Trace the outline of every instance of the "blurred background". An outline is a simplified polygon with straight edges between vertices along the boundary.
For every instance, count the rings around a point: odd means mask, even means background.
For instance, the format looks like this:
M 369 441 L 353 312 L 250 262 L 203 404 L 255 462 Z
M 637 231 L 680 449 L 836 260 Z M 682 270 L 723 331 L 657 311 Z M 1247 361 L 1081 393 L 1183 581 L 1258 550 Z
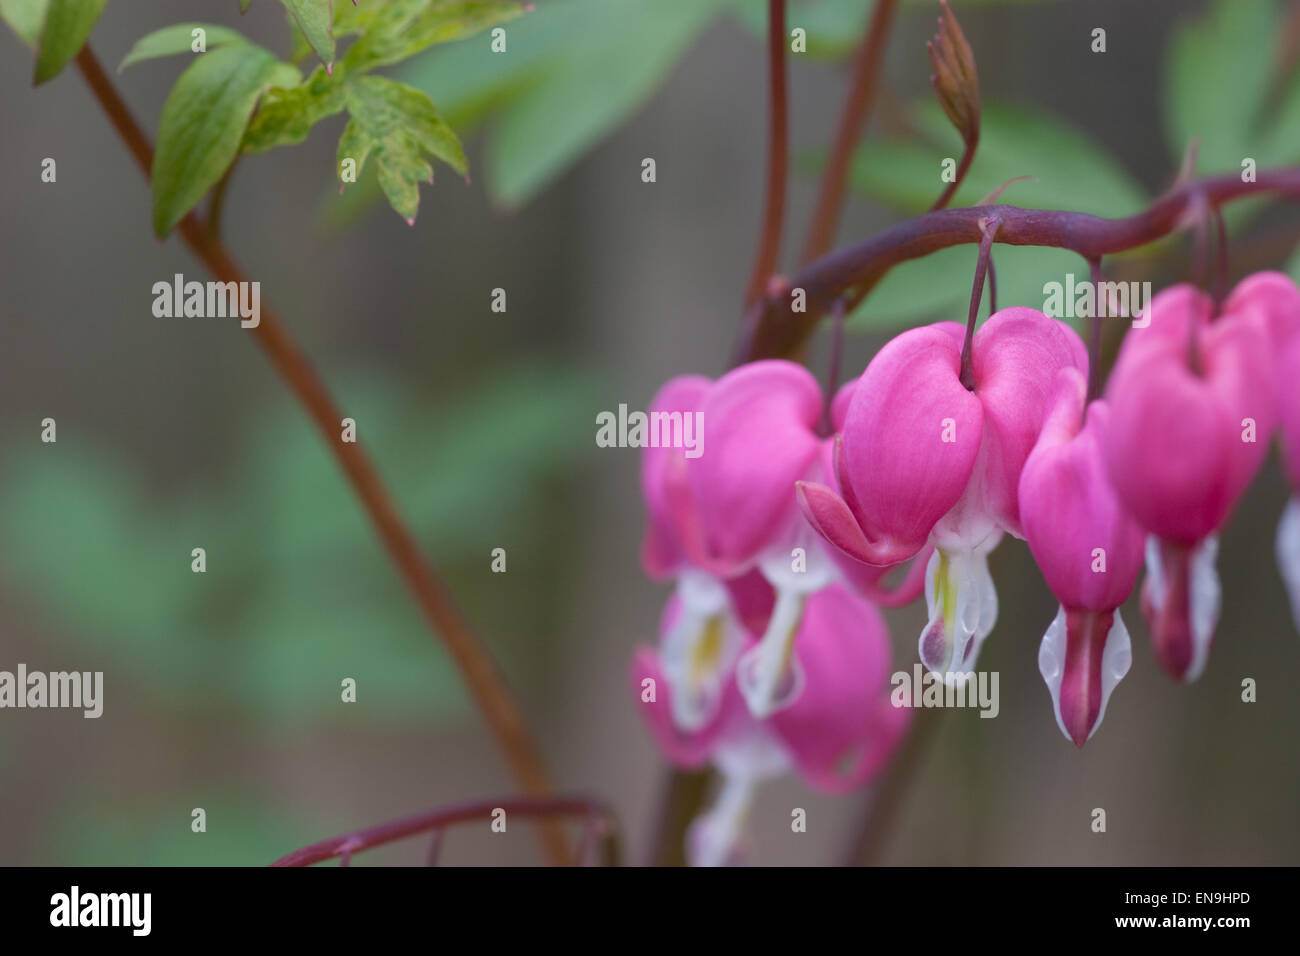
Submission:
M 206 277 L 176 237 L 160 243 L 150 234 L 149 189 L 74 69 L 33 90 L 30 52 L 0 27 L 0 669 L 104 671 L 104 716 L 52 710 L 0 711 L 0 864 L 264 864 L 308 842 L 452 802 L 512 792 L 504 762 L 308 420 L 237 323 L 152 317 L 153 282 Z M 486 35 L 432 50 L 395 73 L 428 92 L 467 142 L 473 184 L 441 169 L 411 229 L 363 183 L 340 200 L 332 167 L 342 118 L 322 123 L 303 146 L 245 158 L 235 172 L 224 218 L 227 244 L 303 344 L 369 447 L 405 516 L 517 690 L 559 788 L 604 796 L 617 810 L 628 855 L 640 858 L 667 770 L 639 724 L 627 671 L 634 645 L 653 640 L 667 588 L 641 574 L 638 452 L 594 446 L 596 413 L 645 405 L 661 382 L 681 372 L 724 372 L 761 216 L 766 89 L 761 0 L 539 0 L 536 12 L 508 25 L 508 54 L 489 56 Z M 1272 458 L 1222 537 L 1223 614 L 1207 673 L 1192 687 L 1177 686 L 1158 669 L 1133 600 L 1134 667 L 1112 696 L 1103 727 L 1081 753 L 1059 733 L 1035 658 L 1056 606 L 1022 543 L 1007 539 L 994 559 L 1002 613 L 981 665 L 1001 673 L 1001 715 L 947 714 L 884 841 L 883 861 L 901 864 L 1293 864 L 1300 861 L 1300 646 L 1273 559 L 1273 534 L 1289 490 Z M 1199 135 L 1202 173 L 1300 161 L 1300 100 L 1291 3 L 1181 0 L 958 1 L 954 6 L 976 54 L 986 111 L 983 150 L 955 205 L 971 204 L 1008 177 L 1032 173 L 1005 202 L 1130 214 L 1171 184 L 1189 138 Z M 932 202 L 940 157 L 958 154 L 929 93 L 926 51 L 939 6 L 929 1 L 903 4 L 839 242 L 865 237 Z M 809 54 L 791 57 L 792 187 L 783 263 L 792 267 L 868 0 L 790 0 L 789 25 L 809 29 Z M 750 820 L 758 863 L 807 865 L 840 859 L 870 794 L 823 798 L 790 777 L 764 788 Z M 897 270 L 851 323 L 845 374 L 857 374 L 889 333 L 926 319 L 964 317 L 975 255 L 967 246 Z M 182 19 L 233 25 L 282 54 L 290 42 L 280 5 L 260 0 L 241 18 L 234 1 L 110 3 L 90 42 L 110 69 L 142 34 Z M 1233 275 L 1288 263 L 1297 237 L 1295 208 L 1233 209 Z M 1087 269 L 1071 254 L 997 248 L 1000 303 L 1042 306 L 1041 285 Z M 538 863 L 532 829 L 517 824 L 505 836 L 460 827 L 444 843 L 448 864 Z M 151 133 L 183 59 L 135 64 L 117 79 L 136 115 Z M 1187 276 L 1186 237 L 1113 263 L 1116 273 L 1164 284 Z M 911 669 L 924 606 L 889 613 L 898 669 Z M 423 862 L 422 840 L 370 851 L 357 864 Z M 808 833 L 790 833 L 791 807 L 808 810 Z M 824 379 L 824 329 L 808 359 Z M 40 182 L 42 158 L 57 159 L 57 184 Z M 357 703 L 340 703 L 342 678 L 357 679 Z M 39 441 L 43 418 L 57 420 L 57 444 Z M 206 548 L 207 573 L 190 572 L 192 548 Z M 207 833 L 190 832 L 192 808 L 207 810 Z M 1090 832 L 1094 807 L 1107 809 L 1107 833 Z M 656 159 L 657 183 L 641 183 L 642 158 Z M 1240 702 L 1245 677 L 1258 682 L 1258 703 Z M 507 574 L 488 570 L 496 547 L 508 553 Z M 507 289 L 507 312 L 489 309 L 495 287 Z M 1090 51 L 1095 27 L 1106 29 L 1106 53 Z

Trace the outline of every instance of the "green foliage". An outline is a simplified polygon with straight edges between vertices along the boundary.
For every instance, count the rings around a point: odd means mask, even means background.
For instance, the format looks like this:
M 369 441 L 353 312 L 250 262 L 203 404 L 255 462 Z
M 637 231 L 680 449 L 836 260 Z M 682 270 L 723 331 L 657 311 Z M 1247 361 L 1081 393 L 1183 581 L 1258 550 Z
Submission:
M 318 122 L 343 110 L 346 96 L 344 86 L 336 81 L 322 68 L 317 68 L 303 84 L 289 89 L 272 88 L 268 91 L 244 134 L 241 150 L 246 153 L 260 153 L 276 146 L 296 144 L 303 141 Z
M 950 205 L 957 207 L 974 205 L 1009 179 L 1030 174 L 1038 180 L 1013 183 L 1000 200 L 1026 208 L 1065 208 L 1107 216 L 1129 215 L 1141 208 L 1145 200 L 1144 193 L 1124 169 L 1089 137 L 1044 112 L 986 103 L 983 109 L 981 139 L 974 162 Z M 864 194 L 908 212 L 922 212 L 934 202 L 944 185 L 939 176 L 944 159 L 959 160 L 962 143 L 937 104 L 927 100 L 915 104 L 908 117 L 926 142 L 914 140 L 871 143 L 860 148 L 853 159 L 852 180 L 854 187 Z M 810 160 L 804 166 L 817 169 L 822 162 Z
M 325 64 L 333 64 L 335 56 L 335 45 L 333 0 L 281 0 L 292 20 L 310 46 Z
M 279 60 L 266 50 L 249 42 L 225 47 L 201 55 L 179 77 L 163 107 L 152 171 L 153 203 L 153 227 L 157 236 L 164 237 L 223 175 L 238 154 L 246 126 L 261 94 L 271 86 L 294 86 L 301 80 L 296 68 Z
M 1179 24 L 1171 38 L 1165 61 L 1165 125 L 1170 151 L 1180 159 L 1193 140 L 1199 140 L 1199 168 L 1218 172 L 1239 169 L 1243 157 L 1252 156 L 1262 164 L 1285 158 L 1256 155 L 1268 137 L 1267 129 L 1260 129 L 1264 104 L 1270 85 L 1271 52 L 1278 18 L 1278 5 L 1272 0 L 1214 0 L 1204 16 Z
M 49 0 L 0 0 L 0 20 L 4 20 L 26 45 L 35 47 L 39 40 Z
M 74 58 L 88 38 L 104 7 L 106 0 L 49 0 L 39 37 L 34 82 L 39 85 L 53 78 Z
M 433 178 L 433 170 L 424 157 L 430 155 L 448 163 L 462 175 L 467 173 L 468 164 L 457 136 L 440 118 L 431 100 L 421 91 L 383 77 L 361 77 L 347 85 L 345 100 L 351 119 L 339 140 L 337 156 L 340 166 L 348 159 L 353 159 L 360 174 L 372 154 L 376 162 L 378 183 L 394 209 L 409 220 L 414 220 L 419 204 L 418 184 Z
M 196 22 L 177 24 L 162 28 L 147 35 L 136 42 L 118 67 L 119 74 L 128 66 L 141 61 L 192 52 L 193 29 L 204 29 L 206 48 L 211 49 L 221 46 L 247 42 L 246 38 L 236 30 L 218 25 Z
M 727 4 L 726 0 L 557 0 L 545 4 L 510 28 L 508 56 L 497 56 L 463 43 L 413 63 L 403 77 L 433 97 L 449 122 L 460 130 L 490 118 L 495 128 L 486 150 L 487 186 L 495 201 L 507 206 L 521 206 L 645 103 L 700 33 Z
M 388 4 L 344 20 L 345 25 L 360 28 L 361 36 L 344 57 L 342 67 L 347 72 L 362 72 L 401 62 L 436 44 L 458 40 L 518 16 L 524 11 L 521 3 L 498 0 L 393 0 Z

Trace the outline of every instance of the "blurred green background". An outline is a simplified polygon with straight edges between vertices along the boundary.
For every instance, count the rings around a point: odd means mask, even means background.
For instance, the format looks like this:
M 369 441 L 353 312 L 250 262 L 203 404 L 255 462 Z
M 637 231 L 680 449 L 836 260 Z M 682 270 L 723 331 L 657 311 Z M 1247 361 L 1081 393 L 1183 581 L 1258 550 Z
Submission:
M 440 646 L 431 638 L 316 432 L 235 322 L 153 318 L 151 285 L 176 273 L 206 279 L 178 241 L 151 238 L 148 189 L 75 71 L 33 90 L 30 54 L 6 31 L 0 50 L 0 668 L 104 670 L 105 714 L 0 710 L 0 864 L 262 864 L 316 839 L 455 801 L 510 792 L 510 778 Z M 516 687 L 559 786 L 611 800 L 634 858 L 646 839 L 664 768 L 638 724 L 626 672 L 633 645 L 652 640 L 666 589 L 640 574 L 637 451 L 595 449 L 596 412 L 642 406 L 670 375 L 724 371 L 761 211 L 766 94 L 761 0 L 540 0 L 537 11 L 508 25 L 509 53 L 490 56 L 485 35 L 433 50 L 397 73 L 428 92 L 467 141 L 473 184 L 440 173 L 412 230 L 363 185 L 339 199 L 331 185 L 339 120 L 323 122 L 304 145 L 243 159 L 234 175 L 224 226 L 231 249 L 299 337 L 375 457 L 401 510 Z M 1037 643 L 1055 607 L 1022 542 L 1007 541 L 994 562 L 1003 610 L 982 665 L 1001 672 L 1001 716 L 949 715 L 887 843 L 892 863 L 1296 863 L 1300 858 L 1300 707 L 1295 690 L 1300 648 L 1272 558 L 1274 528 L 1288 491 L 1272 460 L 1223 536 L 1224 613 L 1206 676 L 1179 688 L 1158 671 L 1134 602 L 1126 609 L 1136 660 L 1083 753 L 1060 736 L 1036 664 Z M 955 203 L 970 204 L 1016 175 L 1003 201 L 1123 216 L 1167 188 L 1193 135 L 1204 173 L 1300 161 L 1296 5 L 1265 0 L 1029 0 L 954 4 L 976 54 L 986 108 L 983 150 Z M 888 49 L 884 87 L 859 159 L 840 241 L 863 237 L 929 204 L 956 139 L 930 98 L 925 53 L 938 3 L 905 2 Z M 808 28 L 810 54 L 791 58 L 793 179 L 786 250 L 800 239 L 868 0 L 791 0 L 788 25 Z M 975 253 L 962 247 L 898 269 L 854 317 L 845 373 L 856 374 L 891 330 L 964 312 Z M 817 797 L 792 778 L 766 787 L 751 819 L 760 863 L 837 860 L 866 799 Z M 1294 208 L 1234 210 L 1233 276 L 1289 261 L 1297 236 Z M 1041 284 L 1087 268 L 1068 252 L 997 249 L 1000 303 L 1042 305 Z M 114 66 L 141 34 L 183 18 L 164 3 L 110 3 L 91 43 Z M 189 2 L 182 17 L 234 26 L 285 52 L 289 36 L 277 3 Z M 501 836 L 461 828 L 446 843 L 447 863 L 537 862 L 536 843 L 523 825 Z M 162 59 L 133 66 L 117 82 L 150 131 L 179 65 Z M 1126 276 L 1166 283 L 1186 277 L 1188 244 L 1179 238 L 1114 264 Z M 890 613 L 898 667 L 911 669 L 923 607 Z M 408 843 L 368 853 L 357 862 L 422 863 L 424 849 Z M 809 809 L 808 833 L 789 832 L 793 806 Z M 1109 832 L 1090 832 L 1091 808 L 1107 808 Z M 40 183 L 42 158 L 58 160 L 58 183 Z M 1258 703 L 1240 703 L 1242 678 L 1258 681 Z M 357 703 L 339 702 L 342 678 L 357 679 Z M 207 834 L 190 832 L 191 808 L 207 810 Z M 57 419 L 58 443 L 39 441 L 44 417 Z M 507 549 L 508 573 L 489 572 L 495 547 Z M 193 547 L 207 549 L 207 573 L 190 572 Z M 640 182 L 645 156 L 656 158 L 658 182 Z M 1090 52 L 1094 27 L 1107 30 L 1107 52 Z M 507 289 L 508 312 L 489 309 L 495 287 Z M 817 340 L 811 366 L 824 376 L 824 340 Z

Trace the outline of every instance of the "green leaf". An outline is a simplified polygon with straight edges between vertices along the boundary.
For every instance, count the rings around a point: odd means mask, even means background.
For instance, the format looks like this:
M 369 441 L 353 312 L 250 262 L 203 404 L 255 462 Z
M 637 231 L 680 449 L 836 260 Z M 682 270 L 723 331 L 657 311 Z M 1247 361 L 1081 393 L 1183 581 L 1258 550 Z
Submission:
M 1238 161 L 1249 155 L 1256 160 L 1260 168 L 1293 163 L 1300 159 L 1300 71 L 1297 71 L 1284 91 L 1277 109 L 1267 115 L 1262 125 L 1262 143 L 1256 154 L 1243 154 Z
M 499 204 L 520 205 L 563 172 L 646 101 L 695 38 L 730 0 L 551 0 L 510 27 L 507 55 L 493 55 L 485 43 L 460 43 L 440 49 L 412 64 L 402 76 L 434 98 L 447 121 L 462 133 L 482 120 L 500 121 L 488 143 L 486 179 L 490 193 Z
M 1292 277 L 1298 283 L 1300 283 L 1300 246 L 1297 246 L 1292 256 L 1284 268 L 1284 271 Z
M 0 0 L 0 16 L 28 46 L 35 47 L 39 39 L 42 25 L 44 21 L 49 0 Z
M 351 118 L 339 141 L 337 155 L 340 168 L 345 159 L 355 160 L 358 177 L 372 154 L 376 162 L 379 184 L 394 209 L 410 222 L 416 216 L 419 201 L 418 184 L 432 179 L 433 171 L 425 156 L 440 158 L 462 175 L 466 174 L 468 166 L 461 144 L 453 131 L 440 117 L 431 100 L 421 91 L 383 77 L 367 76 L 349 82 L 345 87 L 347 107 Z
M 280 0 L 312 48 L 326 65 L 334 63 L 335 53 L 335 37 L 333 27 L 333 0 Z
M 579 37 L 601 37 L 599 44 L 583 39 L 529 86 L 506 111 L 494 133 L 486 161 L 490 188 L 496 200 L 508 206 L 520 206 L 646 102 L 714 15 L 719 4 L 705 0 L 656 0 L 652 3 L 635 0 L 608 0 L 592 13 L 598 19 L 589 33 L 579 29 Z
M 50 0 L 40 35 L 35 73 L 35 84 L 41 84 L 55 77 L 80 50 L 87 40 L 105 5 L 106 0 Z
M 395 0 L 368 18 L 358 17 L 348 22 L 348 30 L 362 29 L 362 35 L 343 58 L 342 67 L 346 72 L 360 72 L 403 61 L 433 45 L 468 37 L 486 28 L 515 18 L 524 12 L 523 4 L 504 0 Z
M 244 135 L 241 151 L 245 153 L 259 153 L 280 145 L 290 145 L 304 141 L 316 123 L 343 110 L 346 101 L 343 85 L 330 76 L 323 68 L 317 68 L 305 83 L 290 89 L 272 88 L 263 98 Z
M 260 96 L 270 86 L 294 86 L 301 80 L 296 68 L 281 62 L 265 49 L 251 44 L 238 44 L 204 54 L 181 74 L 163 106 L 153 167 L 153 224 L 156 235 L 165 236 L 221 177 L 237 155 L 248 121 Z
M 251 4 L 251 0 L 239 0 L 240 6 L 240 10 L 241 14 L 245 13 L 249 8 Z
M 205 45 L 209 49 L 231 44 L 248 42 L 244 36 L 236 30 L 218 25 L 203 23 L 183 23 L 162 28 L 147 35 L 138 40 L 117 68 L 119 74 L 128 66 L 139 61 L 193 52 L 193 29 L 203 29 L 205 36 Z
M 1277 26 L 1277 6 L 1270 0 L 1214 0 L 1207 15 L 1174 28 L 1165 62 L 1166 136 L 1173 155 L 1180 158 L 1194 138 L 1199 138 L 1198 160 L 1200 168 L 1216 172 L 1239 169 L 1242 158 L 1256 155 L 1259 139 L 1252 134 L 1269 88 L 1272 50 Z
M 950 205 L 957 207 L 973 205 L 1009 179 L 1030 174 L 1039 180 L 1013 183 L 999 201 L 1028 208 L 1064 208 L 1106 216 L 1131 215 L 1146 202 L 1142 189 L 1115 160 L 1097 146 L 1093 139 L 1045 113 L 987 103 L 983 108 L 981 142 L 969 173 Z M 855 189 L 908 212 L 928 209 L 943 187 L 940 174 L 944 160 L 960 158 L 962 144 L 938 105 L 927 100 L 912 110 L 913 123 L 939 146 L 911 142 L 871 143 L 856 152 L 851 173 Z M 820 162 L 803 160 L 804 167 L 820 167 Z

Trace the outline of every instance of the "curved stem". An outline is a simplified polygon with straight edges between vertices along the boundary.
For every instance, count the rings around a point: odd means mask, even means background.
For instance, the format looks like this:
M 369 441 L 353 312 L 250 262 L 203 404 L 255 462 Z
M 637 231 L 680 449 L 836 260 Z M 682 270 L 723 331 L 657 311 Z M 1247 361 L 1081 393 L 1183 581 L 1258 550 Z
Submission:
M 354 853 L 433 830 L 434 840 L 429 856 L 430 865 L 435 864 L 443 833 L 448 827 L 469 822 L 493 823 L 495 810 L 503 810 L 507 824 L 511 817 L 546 820 L 562 817 L 579 817 L 587 821 L 589 833 L 596 834 L 603 845 L 602 855 L 607 865 L 617 865 L 618 855 L 616 822 L 608 807 L 598 801 L 581 797 L 559 797 L 537 798 L 515 797 L 466 802 L 389 822 L 321 841 L 295 851 L 271 863 L 271 867 L 303 867 L 339 856 L 346 866 Z
M 767 181 L 763 225 L 745 300 L 747 305 L 763 297 L 767 282 L 776 270 L 784 215 L 788 160 L 788 115 L 785 53 L 785 0 L 768 0 L 769 122 Z
M 342 441 L 340 423 L 344 416 L 315 370 L 274 311 L 263 303 L 259 324 L 251 329 L 268 358 L 307 411 L 339 463 L 433 630 L 442 637 L 498 741 L 521 789 L 534 796 L 547 795 L 552 790 L 537 751 L 510 690 L 489 653 L 481 646 L 442 581 L 425 558 L 395 509 L 375 467 L 359 443 Z M 151 173 L 153 148 L 87 44 L 75 57 L 79 69 L 147 179 Z M 230 256 L 219 238 L 211 234 L 193 212 L 181 221 L 176 229 L 194 254 L 221 282 L 247 282 L 247 277 Z M 553 827 L 543 831 L 545 850 L 554 863 L 568 862 L 568 850 L 561 831 Z
M 1145 210 L 1130 217 L 1110 219 L 1070 211 L 1025 209 L 1006 205 L 941 210 L 904 221 L 870 238 L 817 259 L 788 282 L 790 286 L 805 289 L 807 312 L 794 314 L 780 297 L 766 296 L 751 306 L 747 324 L 753 329 L 748 350 L 749 359 L 786 356 L 798 350 L 837 296 L 847 295 L 850 310 L 893 266 L 952 246 L 982 241 L 980 221 L 996 216 L 1002 220 L 997 239 L 1004 244 L 1058 247 L 1091 258 L 1133 249 L 1161 238 L 1184 226 L 1184 216 L 1195 200 L 1207 200 L 1216 205 L 1247 196 L 1267 193 L 1300 194 L 1300 167 L 1260 172 L 1256 182 L 1246 183 L 1235 173 L 1190 183 L 1161 197 Z
M 854 63 L 849 92 L 839 122 L 834 142 L 819 186 L 819 190 L 800 261 L 805 264 L 826 252 L 831 247 L 839 220 L 853 152 L 861 136 L 872 107 L 885 45 L 897 8 L 897 0 L 877 0 Z

